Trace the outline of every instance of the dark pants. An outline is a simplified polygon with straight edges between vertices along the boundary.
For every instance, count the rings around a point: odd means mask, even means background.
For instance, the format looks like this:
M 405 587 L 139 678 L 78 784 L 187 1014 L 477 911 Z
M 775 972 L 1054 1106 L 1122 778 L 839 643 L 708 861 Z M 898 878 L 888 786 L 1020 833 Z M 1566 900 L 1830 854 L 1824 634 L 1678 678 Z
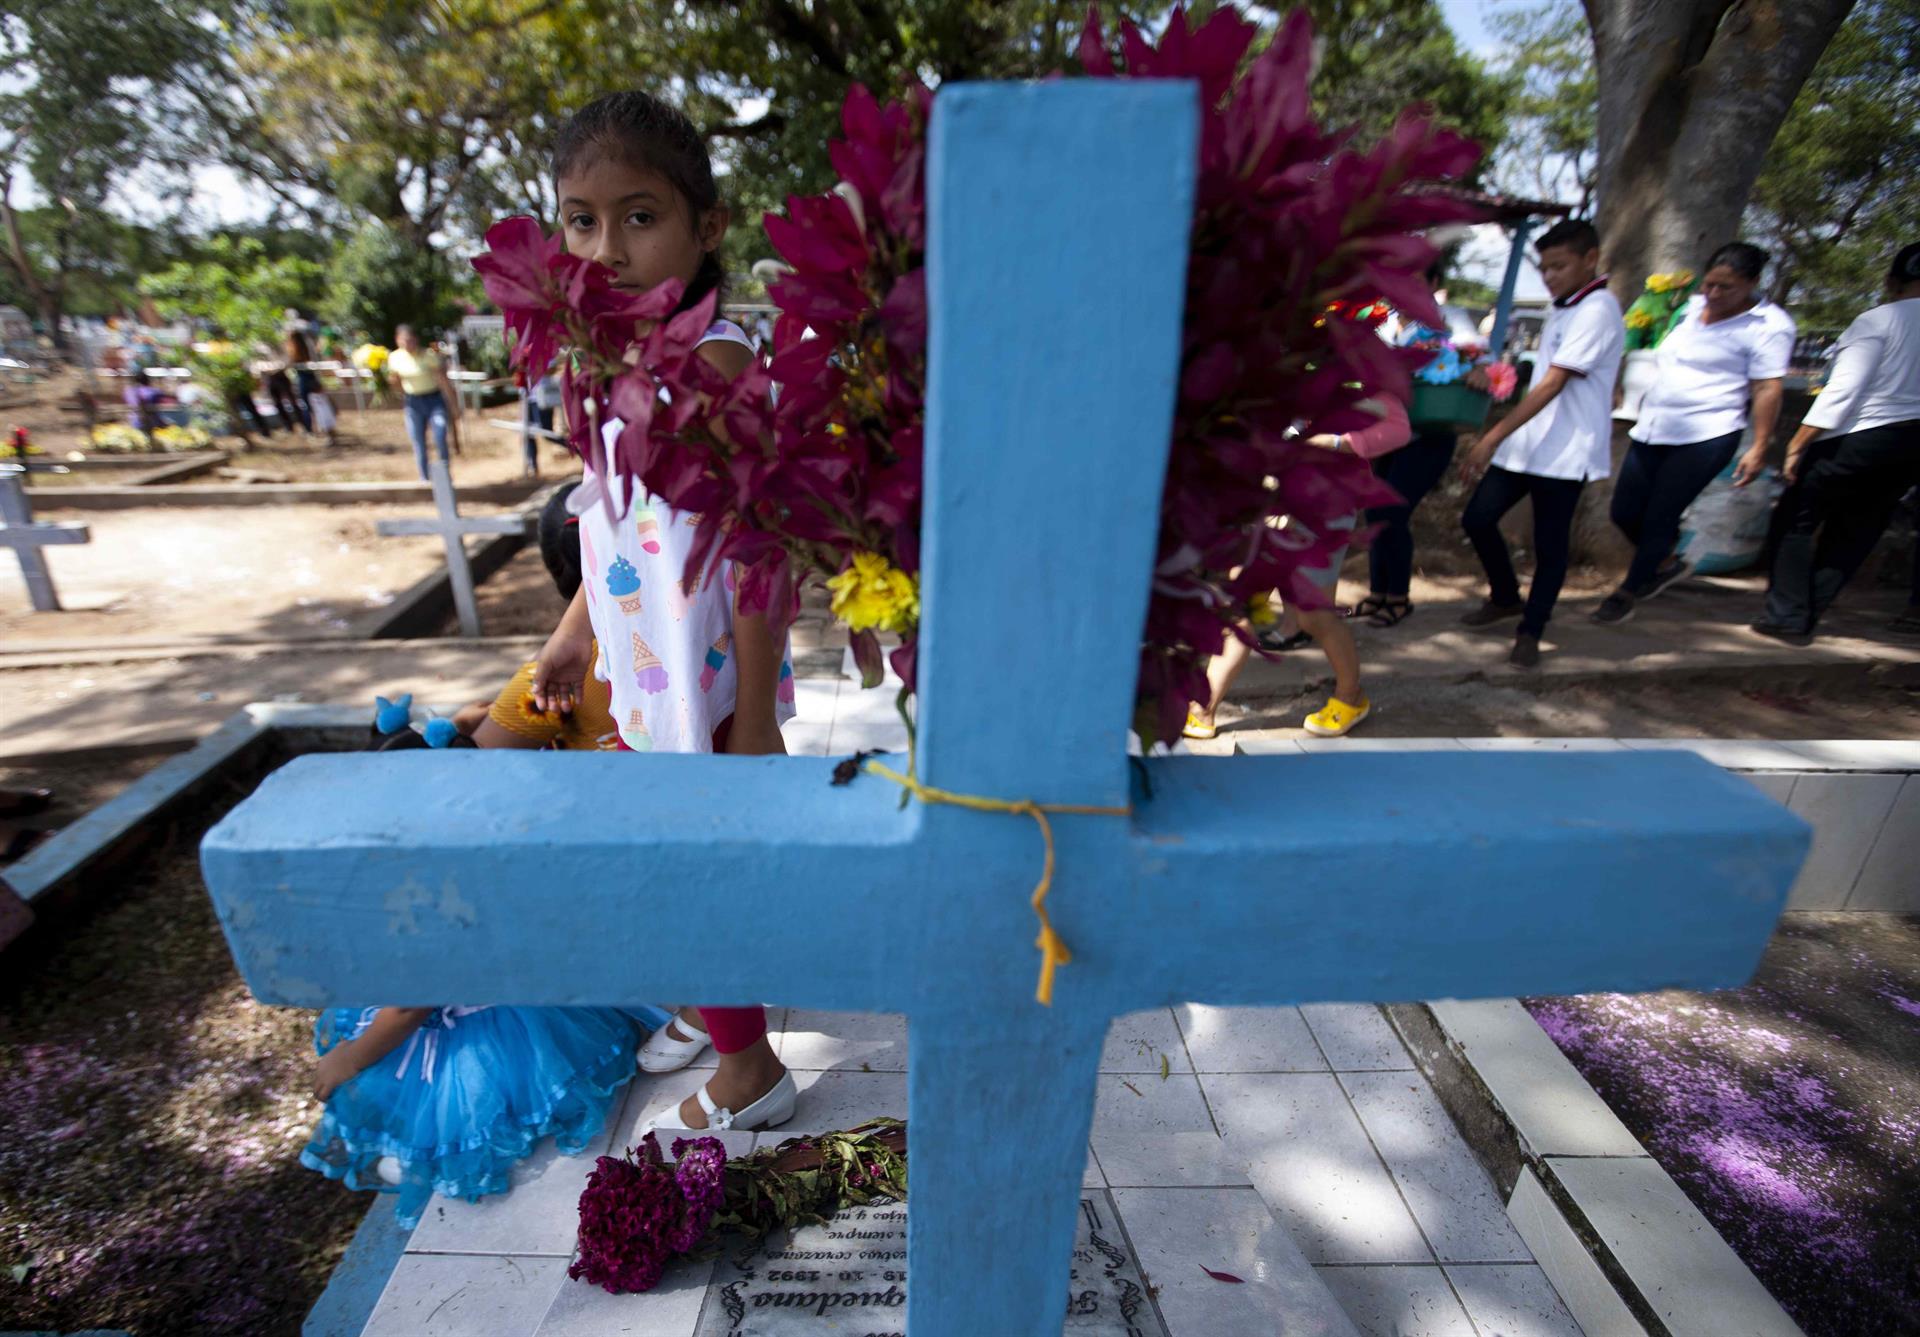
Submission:
M 1414 544 L 1410 529 L 1411 515 L 1444 474 L 1457 446 L 1457 435 L 1450 429 L 1423 432 L 1404 446 L 1375 462 L 1375 475 L 1402 498 L 1400 504 L 1371 508 L 1366 513 L 1367 522 L 1378 527 L 1369 550 L 1370 591 L 1377 595 L 1404 597 L 1409 593 L 1413 562 Z
M 296 422 L 306 431 L 311 432 L 311 421 L 305 403 L 295 394 L 292 382 L 284 372 L 273 372 L 266 377 L 265 385 L 281 424 L 290 432 Z
M 1635 546 L 1635 554 L 1622 586 L 1630 593 L 1642 596 L 1652 585 L 1659 570 L 1677 543 L 1683 514 L 1713 478 L 1728 466 L 1738 449 L 1742 433 L 1736 432 L 1702 442 L 1674 445 L 1633 442 L 1617 479 L 1611 505 L 1611 520 Z
M 263 436 L 271 436 L 271 428 L 259 411 L 250 394 L 240 394 L 232 398 L 228 404 L 229 412 L 236 432 L 244 432 L 249 421 L 254 430 Z
M 1499 520 L 1521 500 L 1531 495 L 1536 565 L 1519 629 L 1537 637 L 1543 634 L 1568 571 L 1571 527 L 1585 480 L 1549 478 L 1490 467 L 1467 504 L 1461 523 L 1489 578 L 1491 600 L 1508 606 L 1521 601 L 1518 582 L 1506 542 L 1499 531 Z
M 1788 488 L 1775 510 L 1768 541 L 1770 575 L 1766 606 L 1768 620 L 1791 631 L 1810 632 L 1847 582 L 1873 550 L 1906 490 L 1920 482 L 1920 418 L 1815 442 L 1807 448 L 1798 482 Z
M 543 406 L 535 404 L 530 407 L 535 424 L 545 431 L 552 431 L 555 419 L 555 408 L 551 406 Z

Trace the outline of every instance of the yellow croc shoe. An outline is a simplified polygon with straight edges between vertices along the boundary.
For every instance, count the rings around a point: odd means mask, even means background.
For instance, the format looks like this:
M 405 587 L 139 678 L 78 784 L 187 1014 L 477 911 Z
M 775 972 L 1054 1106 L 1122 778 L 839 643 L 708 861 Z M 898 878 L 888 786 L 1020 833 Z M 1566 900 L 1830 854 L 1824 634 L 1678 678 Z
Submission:
M 1356 703 L 1348 703 L 1331 696 L 1324 708 L 1306 717 L 1302 725 L 1308 733 L 1321 737 L 1338 737 L 1347 734 L 1370 714 L 1370 701 L 1363 697 Z
M 1184 738 L 1195 740 L 1210 740 L 1217 737 L 1218 730 L 1216 725 L 1208 722 L 1195 712 L 1189 711 L 1182 733 Z

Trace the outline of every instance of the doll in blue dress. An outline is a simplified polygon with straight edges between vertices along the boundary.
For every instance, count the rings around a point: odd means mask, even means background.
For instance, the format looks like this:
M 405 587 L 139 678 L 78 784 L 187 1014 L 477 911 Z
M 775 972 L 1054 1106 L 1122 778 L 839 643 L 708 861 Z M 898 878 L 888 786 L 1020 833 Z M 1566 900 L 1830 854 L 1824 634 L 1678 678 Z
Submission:
M 399 1193 L 398 1219 L 411 1229 L 434 1193 L 471 1200 L 509 1190 L 511 1168 L 549 1134 L 569 1156 L 586 1150 L 604 1130 L 616 1095 L 634 1073 L 634 1049 L 645 1029 L 634 1013 L 609 1007 L 452 1007 L 431 1008 L 330 1008 L 315 1021 L 315 1095 L 327 1106 L 300 1158 L 302 1164 L 355 1188 Z

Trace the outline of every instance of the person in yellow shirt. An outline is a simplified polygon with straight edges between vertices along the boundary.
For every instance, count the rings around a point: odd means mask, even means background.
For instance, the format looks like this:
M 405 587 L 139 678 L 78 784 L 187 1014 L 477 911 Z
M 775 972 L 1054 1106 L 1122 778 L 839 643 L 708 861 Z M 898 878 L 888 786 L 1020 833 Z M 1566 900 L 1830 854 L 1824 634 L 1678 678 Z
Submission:
M 460 453 L 458 397 L 453 389 L 437 351 L 422 344 L 412 326 L 402 324 L 395 331 L 396 347 L 386 360 L 386 374 L 404 395 L 406 424 L 421 479 L 429 478 L 425 442 L 430 428 L 441 463 L 448 463 L 449 441 L 455 454 Z

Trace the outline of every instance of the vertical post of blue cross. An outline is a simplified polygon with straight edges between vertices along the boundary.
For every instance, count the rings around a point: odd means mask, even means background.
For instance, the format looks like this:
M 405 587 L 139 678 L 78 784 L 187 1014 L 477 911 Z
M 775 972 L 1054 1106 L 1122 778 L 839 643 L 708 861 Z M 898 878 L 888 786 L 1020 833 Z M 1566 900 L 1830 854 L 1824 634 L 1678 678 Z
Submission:
M 928 165 L 930 343 L 924 607 L 918 766 L 928 784 L 962 792 L 1067 804 L 1123 806 L 1129 796 L 1126 751 L 1174 404 L 1198 131 L 1197 89 L 1191 83 L 1081 80 L 1040 85 L 947 86 L 934 106 Z M 1057 1333 L 1065 1315 L 1074 1224 L 1109 1005 L 1065 968 L 1052 1007 L 1034 1003 L 1032 927 L 1005 885 L 983 878 L 973 915 L 1008 918 L 1007 951 L 1021 968 L 977 981 L 973 1008 L 919 1011 L 911 1020 L 910 1121 L 912 1132 L 909 1328 L 916 1336 Z M 1062 864 L 1114 866 L 1096 818 L 1055 818 Z M 982 838 L 980 815 L 934 806 L 923 814 L 928 839 L 953 849 Z M 1043 526 L 1011 521 L 1007 500 L 1018 495 Z

